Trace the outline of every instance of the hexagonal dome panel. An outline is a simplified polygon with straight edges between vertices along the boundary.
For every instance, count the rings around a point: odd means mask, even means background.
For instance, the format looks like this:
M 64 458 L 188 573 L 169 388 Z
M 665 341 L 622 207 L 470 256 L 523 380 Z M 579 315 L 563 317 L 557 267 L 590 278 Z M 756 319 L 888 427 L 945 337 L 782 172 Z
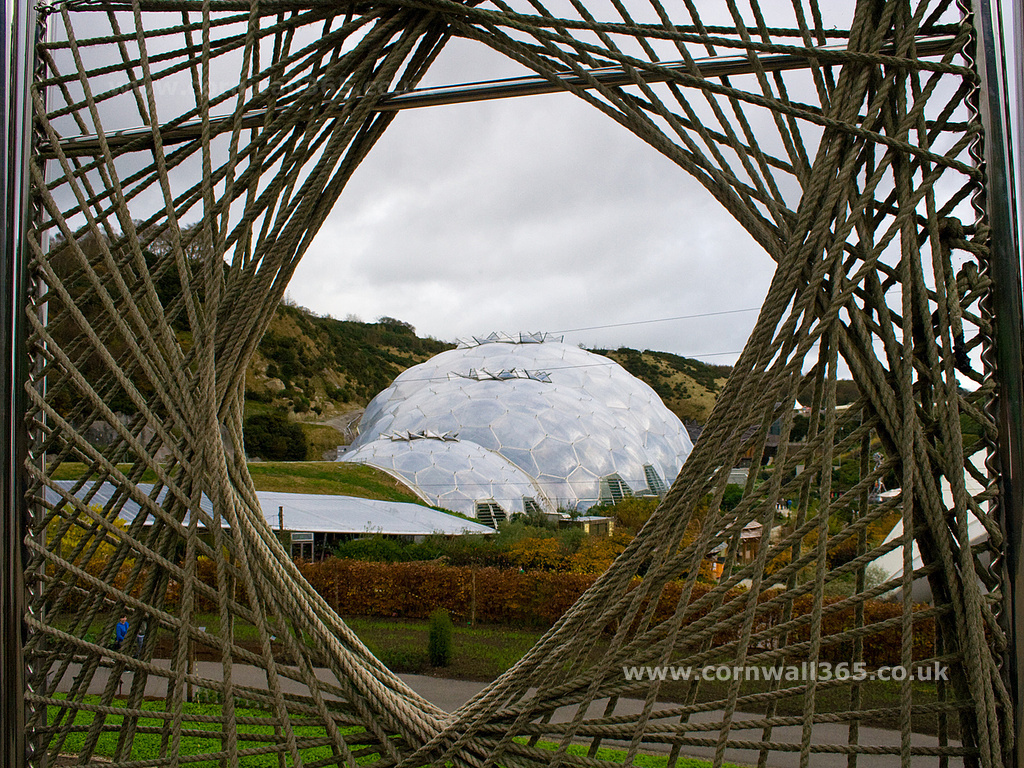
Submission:
M 507 516 L 524 513 L 524 497 L 533 498 L 544 511 L 555 512 L 556 508 L 530 476 L 498 454 L 469 441 L 428 439 L 396 440 L 385 438 L 368 443 L 345 454 L 343 460 L 371 465 L 397 477 L 416 491 L 428 503 L 474 517 L 476 501 L 495 500 L 505 511 Z
M 411 451 L 431 456 L 451 477 L 461 504 L 487 498 L 497 500 L 510 514 L 522 510 L 522 495 L 544 497 L 542 505 L 559 504 L 583 510 L 600 500 L 600 479 L 616 474 L 636 493 L 649 492 L 645 465 L 670 484 L 693 447 L 684 426 L 651 388 L 610 359 L 561 342 L 507 343 L 511 337 L 496 337 L 503 341 L 468 344 L 442 353 L 402 373 L 369 404 L 361 421 L 359 435 L 341 461 L 362 461 L 402 475 L 403 481 L 415 485 L 414 473 L 402 472 L 400 454 Z M 458 441 L 416 440 L 403 444 L 392 439 L 394 434 L 427 432 L 458 434 Z M 417 488 L 422 495 L 438 505 L 455 509 L 451 488 Z M 452 471 L 452 460 L 439 460 L 449 450 L 465 467 Z M 539 489 L 524 493 L 524 481 Z M 457 510 L 472 515 L 472 509 L 461 505 Z M 501 489 L 506 475 L 513 486 Z M 498 465 L 480 457 L 492 456 Z

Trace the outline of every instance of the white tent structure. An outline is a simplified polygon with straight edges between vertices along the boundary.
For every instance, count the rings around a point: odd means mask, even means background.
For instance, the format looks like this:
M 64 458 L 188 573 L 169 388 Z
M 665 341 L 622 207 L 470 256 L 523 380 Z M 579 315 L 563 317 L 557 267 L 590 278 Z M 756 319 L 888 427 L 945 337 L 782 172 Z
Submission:
M 898 546 L 872 562 L 872 565 L 886 581 L 900 578 L 903 573 L 904 547 Z M 968 512 L 968 538 L 972 546 L 987 540 L 988 533 L 983 523 L 973 512 Z M 912 599 L 918 602 L 929 602 L 933 599 L 927 578 L 918 578 L 913 582 Z M 967 495 L 976 498 L 983 490 L 982 486 L 969 471 L 964 471 L 964 479 Z M 949 482 L 943 478 L 941 484 L 943 502 L 949 510 L 955 506 L 953 496 Z M 903 536 L 903 523 L 899 520 L 882 544 L 887 544 Z M 922 556 L 915 541 L 912 545 L 912 567 L 915 572 L 922 567 Z M 970 457 L 969 461 L 980 476 L 984 476 L 983 455 L 980 453 Z

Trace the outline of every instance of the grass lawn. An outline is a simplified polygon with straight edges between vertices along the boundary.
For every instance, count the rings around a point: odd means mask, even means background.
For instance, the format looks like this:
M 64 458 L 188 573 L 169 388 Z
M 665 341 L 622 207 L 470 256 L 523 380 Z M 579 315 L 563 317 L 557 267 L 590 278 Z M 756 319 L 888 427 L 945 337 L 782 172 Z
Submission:
M 385 473 L 369 466 L 342 462 L 252 462 L 247 467 L 258 491 L 306 493 L 333 495 L 345 495 L 363 498 L 422 504 L 422 500 L 414 494 L 404 485 Z M 74 480 L 86 473 L 86 465 L 75 462 L 67 462 L 60 465 L 53 474 L 55 480 Z M 156 480 L 155 474 L 148 469 L 139 482 L 150 483 Z M 123 464 L 118 468 L 127 474 L 131 465 Z
M 258 751 L 274 741 L 275 728 L 267 711 L 240 707 L 235 710 L 237 717 L 267 720 L 267 724 L 238 724 L 240 763 L 245 768 L 279 768 L 278 754 L 246 754 L 247 750 Z M 162 747 L 164 737 L 160 731 L 166 721 L 164 717 L 140 717 L 129 760 L 139 761 L 154 760 L 171 751 L 170 736 L 166 747 Z M 207 722 L 190 722 L 186 719 L 183 725 L 183 733 L 174 751 L 182 758 L 218 752 L 221 748 L 221 739 L 202 737 L 201 731 L 219 731 L 219 724 Z M 305 764 L 329 758 L 333 754 L 324 727 L 311 723 L 294 727 L 295 738 L 303 747 L 298 750 Z M 94 751 L 97 756 L 112 758 L 116 753 L 120 730 L 125 718 L 120 715 L 108 715 L 104 723 L 105 731 L 100 735 Z M 83 732 L 94 720 L 94 713 L 82 711 L 74 718 L 76 731 L 70 734 L 61 746 L 61 754 L 80 755 L 86 741 L 87 732 Z M 220 717 L 223 711 L 220 704 L 184 703 L 182 710 L 187 718 Z M 668 755 L 639 754 L 631 764 L 640 768 L 662 768 L 668 764 Z M 595 757 L 600 760 L 624 764 L 627 754 L 624 750 L 600 748 Z M 677 768 L 707 768 L 708 762 L 682 756 L 676 763 Z M 187 762 L 199 768 L 218 768 L 222 764 L 218 758 Z M 142 708 L 155 714 L 162 711 L 163 702 L 148 701 L 143 703 Z M 568 754 L 586 756 L 589 746 L 582 744 L 568 746 Z M 534 748 L 554 751 L 558 746 L 555 742 L 539 741 Z M 56 706 L 49 706 L 48 722 L 53 725 L 61 712 Z M 359 734 L 362 728 L 338 728 L 343 735 Z M 370 754 L 356 762 L 373 763 L 379 756 Z M 85 699 L 86 704 L 99 704 L 99 697 L 91 696 Z M 123 706 L 123 702 L 114 700 L 113 707 Z M 525 744 L 527 739 L 517 738 L 516 742 Z M 737 768 L 731 764 L 724 763 L 725 768 Z
M 395 620 L 360 617 L 351 617 L 344 619 L 365 645 L 394 672 L 422 673 L 467 680 L 489 681 L 499 676 L 519 660 L 542 637 L 543 631 L 486 626 L 469 627 L 456 625 L 454 629 L 454 652 L 451 664 L 443 668 L 432 668 L 427 659 L 428 620 Z
M 344 462 L 254 462 L 247 465 L 257 491 L 265 491 L 357 496 L 363 498 L 422 504 L 422 500 L 391 476 L 372 467 Z
M 276 741 L 274 724 L 269 721 L 270 713 L 257 709 L 237 708 L 236 713 L 239 718 L 256 718 L 267 721 L 267 724 L 238 724 L 238 748 L 241 755 L 239 763 L 246 768 L 280 768 L 277 754 L 245 754 L 246 750 L 259 750 Z M 130 759 L 134 761 L 154 760 L 161 756 L 163 737 L 160 731 L 166 720 L 162 717 L 139 717 L 138 732 L 134 739 Z M 185 721 L 182 728 L 189 732 L 182 735 L 175 751 L 180 757 L 185 757 L 218 752 L 221 748 L 221 739 L 207 738 L 196 732 L 220 730 L 219 723 Z M 293 728 L 299 744 L 306 744 L 299 752 L 304 764 L 330 757 L 333 753 L 323 726 L 311 723 Z M 104 726 L 113 728 L 100 734 L 94 754 L 104 757 L 114 757 L 124 716 L 110 715 L 105 719 Z M 221 717 L 222 705 L 185 703 L 182 710 L 187 717 Z M 88 734 L 76 731 L 70 734 L 61 747 L 62 754 L 81 754 Z M 90 725 L 94 718 L 93 712 L 78 712 L 74 725 L 76 729 Z M 186 763 L 203 768 L 218 768 L 222 763 L 217 758 Z M 163 701 L 146 701 L 141 708 L 155 713 L 163 711 Z M 49 706 L 48 719 L 51 724 L 55 722 L 60 710 L 54 706 Z M 90 696 L 85 699 L 86 704 L 99 704 L 99 697 Z M 349 728 L 338 729 L 344 734 L 355 733 L 363 729 Z M 113 706 L 123 706 L 123 702 L 114 701 Z
M 460 679 L 483 681 L 493 680 L 517 662 L 537 641 L 543 634 L 540 630 L 518 630 L 505 627 L 481 626 L 474 627 L 458 626 L 454 627 L 454 657 L 450 667 L 432 668 L 427 658 L 428 620 L 403 620 L 351 617 L 345 621 L 373 653 L 395 672 L 421 673 Z M 259 636 L 254 626 L 237 618 L 234 624 L 234 642 L 259 652 Z M 195 622 L 212 635 L 220 635 L 220 621 L 217 613 L 196 615 Z M 174 637 L 170 630 L 160 629 L 156 656 L 170 655 Z M 103 634 L 103 619 L 94 622 L 84 635 L 93 642 Z M 201 660 L 219 658 L 203 646 L 196 645 L 196 657 Z M 57 628 L 68 631 L 70 622 L 51 619 Z M 283 630 L 279 628 L 270 630 L 279 635 Z

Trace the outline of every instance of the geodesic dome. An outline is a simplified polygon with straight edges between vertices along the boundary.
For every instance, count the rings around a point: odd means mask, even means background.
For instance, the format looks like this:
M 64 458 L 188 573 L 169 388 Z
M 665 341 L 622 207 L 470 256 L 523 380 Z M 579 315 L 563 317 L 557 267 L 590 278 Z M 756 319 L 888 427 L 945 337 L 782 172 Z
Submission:
M 662 493 L 676 475 L 693 446 L 679 418 L 666 407 L 654 390 L 608 358 L 541 336 L 474 339 L 403 372 L 393 383 L 370 402 L 360 424 L 360 434 L 343 460 L 364 462 L 395 472 L 428 498 L 441 498 L 440 485 L 430 489 L 418 485 L 418 473 L 427 470 L 427 459 L 436 467 L 446 453 L 445 465 L 460 464 L 459 472 L 446 471 L 457 486 L 456 475 L 473 472 L 467 445 L 477 445 L 513 464 L 539 488 L 544 499 L 562 507 L 585 509 L 603 499 L 631 493 Z M 491 495 L 509 514 L 519 511 L 523 497 L 521 481 Z M 417 469 L 409 472 L 397 466 L 406 460 Z M 427 448 L 412 448 L 415 442 L 432 444 Z M 429 441 L 406 438 L 433 435 Z M 404 441 L 409 448 L 394 447 Z
M 378 439 L 344 455 L 344 460 L 372 465 L 397 477 L 416 491 L 428 503 L 478 518 L 478 504 L 487 509 L 488 502 L 496 502 L 508 516 L 533 511 L 555 512 L 556 508 L 530 476 L 497 453 L 475 443 L 442 436 L 421 436 L 415 435 Z

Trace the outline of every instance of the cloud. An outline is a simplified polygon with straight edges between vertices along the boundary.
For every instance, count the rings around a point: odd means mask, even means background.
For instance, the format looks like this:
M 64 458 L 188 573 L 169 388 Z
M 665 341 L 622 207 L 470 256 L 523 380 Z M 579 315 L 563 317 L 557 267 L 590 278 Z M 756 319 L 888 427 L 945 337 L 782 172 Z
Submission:
M 770 280 L 773 263 L 721 206 L 685 172 L 609 118 L 571 95 L 553 95 L 405 111 L 398 117 L 360 167 L 298 269 L 289 292 L 298 303 L 342 318 L 351 312 L 368 319 L 387 314 L 411 322 L 421 333 L 448 339 L 499 330 L 560 330 L 758 306 Z M 745 313 L 706 323 L 683 321 L 573 334 L 567 340 L 598 346 L 627 345 L 681 353 L 730 352 L 740 349 L 756 313 Z M 728 356 L 707 358 L 714 362 L 731 362 Z

